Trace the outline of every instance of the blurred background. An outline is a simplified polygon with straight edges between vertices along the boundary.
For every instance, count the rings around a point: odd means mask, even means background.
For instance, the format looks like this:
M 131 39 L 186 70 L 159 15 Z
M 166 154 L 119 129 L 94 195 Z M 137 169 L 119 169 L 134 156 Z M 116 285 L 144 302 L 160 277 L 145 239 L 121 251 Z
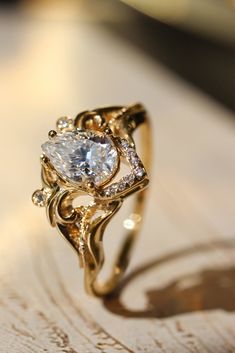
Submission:
M 90 28 L 98 26 L 114 37 L 118 36 L 130 46 L 135 46 L 156 61 L 161 63 L 182 78 L 187 80 L 230 108 L 235 110 L 235 101 L 234 97 L 235 87 L 235 70 L 234 66 L 235 58 L 235 0 L 148 0 L 144 1 L 138 0 L 85 0 L 18 1 L 13 1 L 1 0 L 1 60 L 8 60 L 24 49 L 20 47 L 26 42 L 31 30 L 41 23 L 41 27 L 51 24 L 51 30 L 56 25 L 58 32 L 73 26 L 75 21 L 79 23 L 94 23 Z M 17 39 L 13 32 L 16 28 L 21 31 L 17 35 L 22 37 Z

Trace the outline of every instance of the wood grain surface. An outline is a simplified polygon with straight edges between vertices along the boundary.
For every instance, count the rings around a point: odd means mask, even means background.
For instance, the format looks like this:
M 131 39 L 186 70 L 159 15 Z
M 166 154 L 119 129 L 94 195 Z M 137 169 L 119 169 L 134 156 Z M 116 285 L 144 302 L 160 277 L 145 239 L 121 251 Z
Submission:
M 235 353 L 235 121 L 231 113 L 181 81 L 158 63 L 108 30 L 102 23 L 85 19 L 70 21 L 63 20 L 52 12 L 51 17 L 26 13 L 19 15 L 4 13 L 0 14 L 1 46 L 0 52 L 1 126 L 1 200 L 0 209 L 1 225 L 0 248 L 0 353 L 56 352 L 77 353 L 153 352 L 160 353 Z M 83 287 L 83 275 L 74 252 L 47 222 L 44 210 L 31 206 L 31 192 L 40 186 L 40 168 L 39 164 L 40 144 L 45 140 L 57 117 L 66 114 L 73 116 L 81 110 L 107 104 L 127 104 L 141 99 L 151 114 L 154 139 L 154 160 L 146 219 L 127 274 L 115 296 L 102 300 L 86 296 Z M 105 239 L 108 266 L 121 236 L 123 210 L 110 227 Z

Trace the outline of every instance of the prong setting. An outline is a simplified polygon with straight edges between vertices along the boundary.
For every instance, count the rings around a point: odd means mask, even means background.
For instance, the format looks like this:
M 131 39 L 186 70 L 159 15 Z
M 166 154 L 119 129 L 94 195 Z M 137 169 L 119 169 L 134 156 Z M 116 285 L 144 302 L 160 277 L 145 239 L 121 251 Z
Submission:
M 58 133 L 54 130 L 50 130 L 48 133 L 48 137 L 51 141 L 57 134 Z

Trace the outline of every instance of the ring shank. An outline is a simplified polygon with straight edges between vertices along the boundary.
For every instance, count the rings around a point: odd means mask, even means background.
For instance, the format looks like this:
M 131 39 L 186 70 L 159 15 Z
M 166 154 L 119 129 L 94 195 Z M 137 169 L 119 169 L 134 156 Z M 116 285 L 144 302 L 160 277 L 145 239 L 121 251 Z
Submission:
M 117 257 L 112 268 L 109 278 L 104 282 L 99 281 L 98 276 L 102 268 L 103 262 L 97 264 L 95 268 L 91 268 L 87 262 L 84 263 L 85 277 L 85 285 L 87 292 L 96 296 L 103 296 L 108 294 L 114 290 L 124 273 L 128 265 L 134 244 L 139 232 L 143 217 L 143 211 L 144 213 L 147 189 L 143 189 L 133 195 L 134 199 L 133 214 L 135 216 L 132 220 L 132 225 L 125 236 L 123 243 L 122 243 Z M 152 155 L 151 153 L 152 147 L 150 124 L 145 110 L 141 104 L 136 104 L 126 109 L 127 113 L 124 117 L 128 118 L 129 134 L 133 133 L 137 127 L 141 126 L 140 133 L 140 142 L 142 150 L 141 154 L 143 163 L 149 173 Z M 99 240 L 102 239 L 107 223 L 103 228 L 99 230 L 102 234 L 97 235 Z M 122 204 L 122 200 L 121 199 L 114 214 L 119 210 Z M 113 109 L 117 109 L 115 106 Z

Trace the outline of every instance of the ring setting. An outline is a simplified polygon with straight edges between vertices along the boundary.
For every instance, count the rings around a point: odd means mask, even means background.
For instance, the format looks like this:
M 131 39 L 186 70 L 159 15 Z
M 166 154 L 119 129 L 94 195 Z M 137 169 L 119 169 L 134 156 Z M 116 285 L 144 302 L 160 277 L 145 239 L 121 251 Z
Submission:
M 41 169 L 42 188 L 35 191 L 32 196 L 32 201 L 36 206 L 45 207 L 50 224 L 58 229 L 59 233 L 67 239 L 79 256 L 80 264 L 85 270 L 85 286 L 88 292 L 97 296 L 108 294 L 114 290 L 124 272 L 129 260 L 131 248 L 130 244 L 134 243 L 141 219 L 145 189 L 149 181 L 146 170 L 137 152 L 133 137 L 133 133 L 138 126 L 148 122 L 145 110 L 140 103 L 129 107 L 114 107 L 100 108 L 78 114 L 74 120 L 68 117 L 63 117 L 57 120 L 56 129 L 49 132 L 48 139 L 42 146 Z M 137 196 L 134 211 L 126 224 L 133 225 L 127 238 L 131 243 L 125 242 L 115 263 L 110 277 L 106 283 L 99 283 L 98 276 L 104 263 L 103 236 L 106 227 L 114 215 L 121 207 L 125 198 L 137 192 Z M 73 201 L 88 194 L 93 200 L 87 205 L 80 204 L 75 207 Z M 123 176 L 121 172 L 124 165 L 129 169 Z M 149 145 L 151 141 L 147 139 L 145 144 Z

